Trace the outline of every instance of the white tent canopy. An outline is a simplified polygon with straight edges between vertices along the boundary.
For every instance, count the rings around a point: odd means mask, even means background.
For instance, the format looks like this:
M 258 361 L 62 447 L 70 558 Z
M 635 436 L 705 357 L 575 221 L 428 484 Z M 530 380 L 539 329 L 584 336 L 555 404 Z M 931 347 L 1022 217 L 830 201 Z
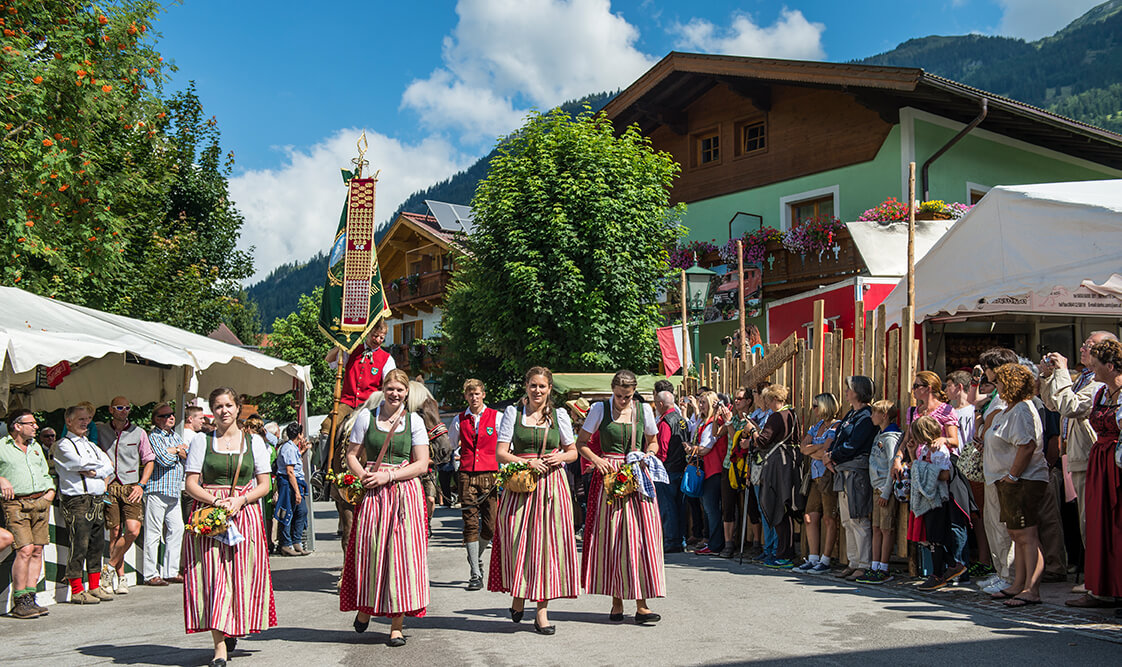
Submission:
M 88 400 L 97 405 L 107 404 L 115 395 L 124 395 L 139 403 L 207 393 L 216 386 L 231 386 L 243 394 L 282 393 L 292 389 L 295 381 L 310 389 L 310 369 L 162 324 L 147 322 L 37 296 L 16 288 L 0 287 L 0 404 L 6 409 L 11 402 L 9 393 L 27 393 L 22 405 L 35 410 L 51 410 Z M 68 361 L 72 370 L 55 389 L 35 388 L 37 367 L 49 367 Z
M 995 301 L 1012 297 L 1027 298 L 1059 291 L 1070 294 L 1085 284 L 1106 284 L 1115 273 L 1122 272 L 1122 180 L 1111 180 L 995 187 L 963 217 L 915 265 L 915 319 L 917 323 L 938 315 L 953 315 L 979 311 Z M 889 324 L 899 323 L 907 298 L 905 281 L 900 283 L 885 300 Z

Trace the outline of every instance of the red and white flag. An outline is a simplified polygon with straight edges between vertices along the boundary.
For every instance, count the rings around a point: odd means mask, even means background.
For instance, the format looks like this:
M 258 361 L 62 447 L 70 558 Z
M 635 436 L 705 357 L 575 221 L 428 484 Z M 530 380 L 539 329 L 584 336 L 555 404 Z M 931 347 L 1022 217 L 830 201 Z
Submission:
M 692 359 L 688 339 L 684 351 L 682 347 L 682 325 L 676 325 L 656 329 L 663 367 L 667 376 L 673 375 Z

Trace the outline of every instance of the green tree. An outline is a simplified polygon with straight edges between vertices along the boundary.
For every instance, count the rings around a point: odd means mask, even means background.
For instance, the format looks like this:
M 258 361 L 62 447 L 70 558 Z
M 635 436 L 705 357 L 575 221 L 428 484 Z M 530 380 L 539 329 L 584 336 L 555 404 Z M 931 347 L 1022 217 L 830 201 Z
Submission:
M 233 333 L 246 345 L 256 345 L 260 342 L 261 330 L 261 320 L 256 302 L 249 297 L 246 290 L 242 289 L 236 296 L 229 301 L 226 313 L 223 320 Z
M 242 218 L 228 198 L 227 181 L 233 157 L 222 153 L 216 118 L 206 118 L 193 86 L 165 100 L 160 95 L 166 70 L 149 27 L 160 9 L 154 1 L 120 0 L 97 5 L 59 1 L 23 2 L 0 0 L 4 45 L 0 52 L 0 217 L 0 256 L 6 258 L 0 272 L 3 284 L 121 314 L 159 321 L 206 335 L 235 308 L 241 280 L 252 274 L 251 254 L 238 246 Z
M 4 37 L 0 51 L 0 118 L 3 125 L 0 144 L 0 252 L 5 260 L 1 273 L 4 283 L 83 303 L 97 304 L 104 287 L 115 283 L 129 264 L 124 234 L 139 221 L 116 211 L 117 203 L 140 200 L 160 187 L 132 169 L 138 155 L 146 154 L 163 141 L 158 131 L 166 115 L 157 93 L 164 76 L 164 61 L 154 49 L 149 27 L 158 9 L 156 2 L 121 0 L 101 9 L 93 5 L 63 1 L 19 2 L 0 0 L 0 15 Z
M 331 341 L 317 329 L 322 288 L 316 288 L 311 295 L 301 295 L 297 310 L 284 318 L 277 318 L 274 322 L 268 345 L 262 352 L 289 362 L 310 366 L 312 388 L 307 397 L 309 414 L 323 414 L 330 411 L 333 402 L 334 374 L 324 359 L 331 346 Z M 267 395 L 259 406 L 263 415 L 268 414 L 270 419 L 286 420 L 295 418 L 296 412 L 287 395 Z
M 670 276 L 667 251 L 685 231 L 680 222 L 685 206 L 670 206 L 669 190 L 679 168 L 668 153 L 655 152 L 635 126 L 617 135 L 608 118 L 587 111 L 574 118 L 560 110 L 535 115 L 514 135 L 503 140 L 473 200 L 474 232 L 460 241 L 465 251 L 448 292 L 442 321 L 447 387 L 456 388 L 467 375 L 481 377 L 497 396 L 513 390 L 527 367 L 540 363 L 558 371 L 608 371 L 628 366 L 641 373 L 657 363 L 656 327 L 661 323 L 656 298 Z

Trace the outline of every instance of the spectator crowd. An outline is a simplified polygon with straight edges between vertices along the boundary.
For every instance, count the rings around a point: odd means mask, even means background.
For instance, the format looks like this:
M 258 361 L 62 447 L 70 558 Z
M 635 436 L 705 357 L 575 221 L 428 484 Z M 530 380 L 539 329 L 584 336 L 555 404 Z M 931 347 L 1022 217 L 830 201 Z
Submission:
M 127 397 L 119 396 L 110 401 L 107 420 L 94 423 L 96 407 L 87 401 L 65 409 L 61 431 L 39 423 L 31 410 L 13 410 L 6 420 L 7 434 L 0 439 L 0 504 L 4 510 L 0 529 L 0 548 L 13 547 L 11 617 L 25 619 L 45 616 L 50 612 L 35 601 L 43 568 L 43 548 L 50 542 L 49 509 L 54 504 L 70 542 L 63 575 L 70 588 L 69 602 L 81 605 L 99 604 L 129 593 L 125 565 L 126 554 L 142 535 L 138 583 L 159 588 L 183 583 L 182 542 L 191 502 L 185 494 L 185 466 L 192 441 L 214 432 L 214 424 L 199 406 L 186 406 L 181 430 L 176 430 L 176 411 L 169 403 L 159 403 L 151 410 L 151 427 L 147 430 L 132 419 L 133 406 Z M 282 435 L 278 425 L 255 414 L 243 420 L 244 429 L 268 441 L 274 476 L 264 526 L 272 552 L 287 556 L 307 555 L 302 545 L 306 524 L 308 487 L 300 457 L 310 447 L 299 424 L 289 424 Z
M 666 553 L 689 551 L 699 556 L 747 558 L 768 567 L 877 585 L 907 576 L 922 592 L 969 584 L 1011 609 L 1041 604 L 1041 582 L 1074 582 L 1070 607 L 1113 607 L 1122 600 L 1122 511 L 1119 500 L 1122 447 L 1119 442 L 1119 392 L 1122 387 L 1122 347 L 1113 333 L 1094 332 L 1082 346 L 1077 365 L 1055 352 L 1034 363 L 1003 347 L 983 351 L 975 368 L 951 371 L 945 378 L 924 370 L 912 377 L 910 406 L 877 399 L 872 379 L 860 376 L 846 378 L 842 397 L 826 393 L 813 397 L 808 425 L 800 424 L 787 387 L 773 384 L 738 388 L 730 398 L 703 387 L 694 395 L 676 397 L 669 382 L 656 386 L 654 405 L 658 420 L 658 451 L 670 480 L 657 486 Z M 837 560 L 844 543 L 845 567 Z

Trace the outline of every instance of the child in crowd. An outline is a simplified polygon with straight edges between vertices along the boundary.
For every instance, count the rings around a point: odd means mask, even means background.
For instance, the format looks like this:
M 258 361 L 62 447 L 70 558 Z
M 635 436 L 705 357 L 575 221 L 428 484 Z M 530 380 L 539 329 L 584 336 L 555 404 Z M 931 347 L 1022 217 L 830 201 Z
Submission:
M 941 588 L 966 570 L 965 564 L 958 561 L 959 554 L 954 553 L 956 541 L 954 531 L 960 531 L 964 536 L 968 520 L 951 497 L 949 485 L 952 475 L 952 463 L 950 451 L 945 442 L 940 424 L 931 416 L 922 416 L 911 424 L 910 431 L 911 440 L 916 446 L 911 475 L 911 508 L 917 519 L 922 519 L 923 531 L 922 541 L 931 549 L 933 562 L 932 573 L 917 589 L 923 591 L 932 591 Z
M 888 570 L 888 562 L 892 552 L 898 503 L 893 492 L 892 464 L 903 435 L 897 424 L 898 407 L 893 401 L 881 400 L 872 403 L 871 420 L 881 430 L 874 442 L 869 456 L 870 478 L 874 499 L 872 522 L 872 564 L 866 575 L 857 580 L 862 583 L 883 584 L 893 579 Z

